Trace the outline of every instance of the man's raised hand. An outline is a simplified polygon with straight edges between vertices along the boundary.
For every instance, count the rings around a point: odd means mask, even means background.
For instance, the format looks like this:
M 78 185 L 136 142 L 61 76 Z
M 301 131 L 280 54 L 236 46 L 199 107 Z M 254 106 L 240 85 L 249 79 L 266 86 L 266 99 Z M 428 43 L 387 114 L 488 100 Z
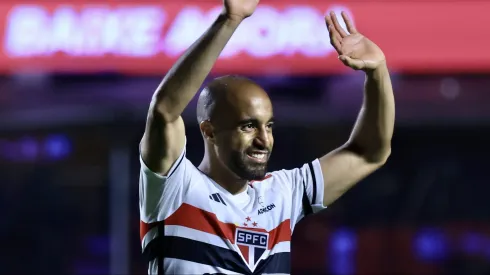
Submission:
M 234 20 L 240 21 L 252 15 L 256 8 L 259 2 L 259 0 L 223 0 L 224 6 L 224 11 L 228 18 Z
M 358 32 L 345 12 L 340 13 L 346 25 L 348 34 L 340 25 L 334 12 L 330 12 L 325 18 L 330 37 L 330 42 L 339 55 L 339 59 L 346 65 L 356 70 L 362 70 L 367 71 L 376 69 L 380 65 L 385 64 L 385 56 L 381 49 L 373 42 Z

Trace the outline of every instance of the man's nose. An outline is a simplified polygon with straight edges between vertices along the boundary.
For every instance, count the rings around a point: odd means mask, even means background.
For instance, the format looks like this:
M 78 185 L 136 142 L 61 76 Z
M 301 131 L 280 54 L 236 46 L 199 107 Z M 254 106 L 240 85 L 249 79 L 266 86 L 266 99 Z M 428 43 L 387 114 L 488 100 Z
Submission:
M 260 129 L 260 131 L 258 131 L 257 135 L 254 140 L 257 146 L 258 146 L 262 149 L 268 149 L 270 146 L 270 142 L 271 138 L 270 137 L 270 133 L 264 128 L 265 129 Z

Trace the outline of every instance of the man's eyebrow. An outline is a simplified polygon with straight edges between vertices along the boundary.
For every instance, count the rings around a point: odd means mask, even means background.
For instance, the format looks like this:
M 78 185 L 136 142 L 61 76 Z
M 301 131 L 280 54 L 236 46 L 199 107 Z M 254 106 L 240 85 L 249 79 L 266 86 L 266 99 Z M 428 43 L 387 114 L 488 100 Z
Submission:
M 251 123 L 254 124 L 259 124 L 259 120 L 255 118 L 248 118 L 241 120 L 237 123 L 242 124 L 247 124 Z M 273 123 L 275 122 L 275 118 L 274 117 L 270 118 L 267 122 L 268 123 Z
M 248 118 L 246 119 L 241 120 L 237 123 L 242 124 L 250 124 L 248 123 L 258 124 L 258 120 L 254 118 Z

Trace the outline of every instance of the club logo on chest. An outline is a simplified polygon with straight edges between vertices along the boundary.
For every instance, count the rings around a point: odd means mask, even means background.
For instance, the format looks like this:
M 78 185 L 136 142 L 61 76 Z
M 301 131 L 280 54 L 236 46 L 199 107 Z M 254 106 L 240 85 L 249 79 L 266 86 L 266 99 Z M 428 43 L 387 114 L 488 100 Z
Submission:
M 254 270 L 264 252 L 267 250 L 269 242 L 269 233 L 264 232 L 260 232 L 249 230 L 242 228 L 236 228 L 235 237 L 235 241 L 242 254 L 242 255 L 250 269 Z

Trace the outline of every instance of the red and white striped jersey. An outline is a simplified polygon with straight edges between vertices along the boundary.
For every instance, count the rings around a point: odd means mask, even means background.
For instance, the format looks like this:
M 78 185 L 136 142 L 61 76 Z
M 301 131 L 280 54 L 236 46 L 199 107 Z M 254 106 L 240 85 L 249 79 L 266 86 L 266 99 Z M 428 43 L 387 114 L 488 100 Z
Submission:
M 155 243 L 159 234 L 163 234 L 164 258 L 164 274 L 290 274 L 290 242 L 294 226 L 304 216 L 303 203 L 304 186 L 306 186 L 306 193 L 315 213 L 323 208 L 323 194 L 324 186 L 321 168 L 317 159 L 296 169 L 271 172 L 261 181 L 250 182 L 245 192 L 235 195 L 231 194 L 195 167 L 186 157 L 185 148 L 166 177 L 155 174 L 148 168 L 140 157 L 141 164 L 139 193 L 140 215 L 140 234 L 142 247 L 144 251 Z M 157 274 L 158 260 L 154 258 L 149 263 L 148 274 Z

